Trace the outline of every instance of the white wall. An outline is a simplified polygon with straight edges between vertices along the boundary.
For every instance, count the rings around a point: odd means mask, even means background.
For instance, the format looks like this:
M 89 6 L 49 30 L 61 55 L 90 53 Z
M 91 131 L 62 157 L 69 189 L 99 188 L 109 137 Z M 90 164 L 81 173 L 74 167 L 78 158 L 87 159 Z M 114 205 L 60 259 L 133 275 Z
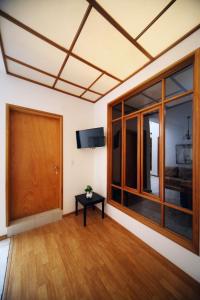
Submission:
M 186 272 L 191 276 L 200 282 L 200 257 L 187 250 L 170 240 L 118 210 L 110 205 L 107 205 L 106 209 L 106 213 L 157 251 Z M 200 29 L 178 45 L 169 51 L 130 79 L 107 95 L 101 100 L 95 104 L 94 118 L 95 122 L 95 126 L 103 126 L 107 129 L 107 104 L 121 95 L 149 78 L 173 63 L 177 61 L 200 46 Z M 106 196 L 107 157 L 106 147 L 104 148 L 100 148 L 95 150 L 94 173 L 94 186 L 96 191 Z
M 6 234 L 7 230 L 5 224 L 5 156 L 5 125 L 6 123 L 5 108 L 6 103 L 18 105 L 63 115 L 64 131 L 63 129 L 64 137 L 64 204 L 63 213 L 68 213 L 74 211 L 74 195 L 82 192 L 87 184 L 93 185 L 93 173 L 86 170 L 91 169 L 91 165 L 93 164 L 94 150 L 86 149 L 76 149 L 76 142 L 75 131 L 79 129 L 84 129 L 93 127 L 93 119 L 94 105 L 88 102 L 51 90 L 47 88 L 30 83 L 5 74 L 2 58 L 0 52 L 0 236 Z

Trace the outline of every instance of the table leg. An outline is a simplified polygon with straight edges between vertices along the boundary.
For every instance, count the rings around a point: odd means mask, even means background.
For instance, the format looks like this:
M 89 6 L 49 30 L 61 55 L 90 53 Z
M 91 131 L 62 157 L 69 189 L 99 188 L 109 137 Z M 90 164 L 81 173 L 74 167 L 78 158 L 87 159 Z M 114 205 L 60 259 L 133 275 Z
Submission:
M 75 214 L 78 215 L 78 200 L 76 200 L 76 202 L 75 207 L 76 205 L 75 210 Z
M 87 210 L 87 206 L 85 204 L 84 209 L 84 226 L 86 226 L 86 222 Z
M 104 218 L 104 199 L 102 202 L 102 218 Z

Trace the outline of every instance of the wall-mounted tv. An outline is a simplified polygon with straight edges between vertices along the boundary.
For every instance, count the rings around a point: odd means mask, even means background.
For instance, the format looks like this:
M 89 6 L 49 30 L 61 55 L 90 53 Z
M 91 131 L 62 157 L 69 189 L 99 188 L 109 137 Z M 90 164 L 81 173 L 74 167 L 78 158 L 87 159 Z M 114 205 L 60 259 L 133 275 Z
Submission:
M 77 148 L 90 148 L 101 147 L 105 145 L 104 128 L 102 127 L 98 127 L 100 128 L 95 128 L 83 130 L 77 131 L 76 132 Z

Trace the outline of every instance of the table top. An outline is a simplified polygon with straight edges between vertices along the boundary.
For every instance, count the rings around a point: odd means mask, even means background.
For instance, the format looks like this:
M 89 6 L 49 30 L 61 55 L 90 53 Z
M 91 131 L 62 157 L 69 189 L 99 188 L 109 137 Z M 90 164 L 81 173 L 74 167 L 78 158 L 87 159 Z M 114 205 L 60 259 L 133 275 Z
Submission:
M 104 201 L 105 199 L 104 197 L 94 192 L 93 193 L 92 198 L 86 198 L 86 193 L 80 195 L 76 195 L 75 198 L 77 201 L 84 205 L 94 204 Z

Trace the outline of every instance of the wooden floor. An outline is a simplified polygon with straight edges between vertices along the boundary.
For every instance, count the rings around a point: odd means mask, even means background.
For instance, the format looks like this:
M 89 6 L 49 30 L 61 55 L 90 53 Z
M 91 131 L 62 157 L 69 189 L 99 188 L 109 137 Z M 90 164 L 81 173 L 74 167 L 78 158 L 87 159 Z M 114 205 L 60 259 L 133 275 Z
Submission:
M 57 299 L 82 300 L 86 299 L 97 300 L 104 299 L 115 300 L 128 299 L 132 300 L 165 299 L 193 299 L 200 299 L 200 286 L 193 280 L 150 248 L 108 217 L 102 220 L 98 212 L 90 210 L 88 214 L 88 223 L 86 229 L 82 225 L 82 213 L 77 217 L 70 215 L 66 217 L 61 221 L 24 233 L 13 238 L 13 245 L 4 298 L 10 300 L 24 300 Z

